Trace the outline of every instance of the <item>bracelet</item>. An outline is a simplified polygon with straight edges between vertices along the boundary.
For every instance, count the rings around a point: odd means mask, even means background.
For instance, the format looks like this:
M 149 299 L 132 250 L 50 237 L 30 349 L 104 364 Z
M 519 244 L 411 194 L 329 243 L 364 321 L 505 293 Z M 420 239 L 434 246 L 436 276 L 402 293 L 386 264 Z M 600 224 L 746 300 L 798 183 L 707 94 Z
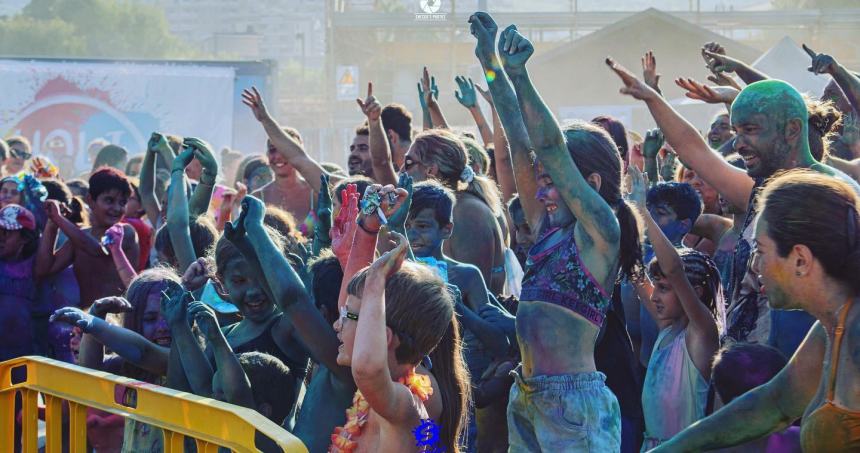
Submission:
M 362 218 L 358 218 L 357 225 L 366 233 L 370 235 L 374 235 L 374 236 L 379 234 L 379 230 L 374 231 L 368 230 L 365 226 Z

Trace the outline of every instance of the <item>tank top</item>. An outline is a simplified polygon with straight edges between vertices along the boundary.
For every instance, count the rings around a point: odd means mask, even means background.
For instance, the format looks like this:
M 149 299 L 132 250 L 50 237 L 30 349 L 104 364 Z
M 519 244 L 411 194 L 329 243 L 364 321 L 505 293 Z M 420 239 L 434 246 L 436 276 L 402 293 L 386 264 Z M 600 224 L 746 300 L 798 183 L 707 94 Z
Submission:
M 539 246 L 561 228 L 552 228 L 530 250 L 527 262 L 527 270 L 523 279 L 520 300 L 527 301 L 542 301 L 562 306 L 584 317 L 599 328 L 603 323 L 610 306 L 610 296 L 593 277 L 581 261 L 573 230 L 556 244 L 540 252 L 535 253 Z
M 840 350 L 846 318 L 853 304 L 851 300 L 840 315 L 835 333 L 826 397 L 824 403 L 803 420 L 801 427 L 801 444 L 803 451 L 816 452 L 855 451 L 860 450 L 860 411 L 852 411 L 838 406 L 833 402 L 834 397 Z
M 672 325 L 661 330 L 656 343 L 658 347 L 654 349 L 649 361 L 642 396 L 642 404 L 646 425 L 645 440 L 642 451 L 646 451 L 667 440 L 704 416 L 708 390 L 708 383 L 696 367 L 689 354 L 686 343 L 686 327 L 667 345 L 662 345 L 663 340 L 672 333 Z

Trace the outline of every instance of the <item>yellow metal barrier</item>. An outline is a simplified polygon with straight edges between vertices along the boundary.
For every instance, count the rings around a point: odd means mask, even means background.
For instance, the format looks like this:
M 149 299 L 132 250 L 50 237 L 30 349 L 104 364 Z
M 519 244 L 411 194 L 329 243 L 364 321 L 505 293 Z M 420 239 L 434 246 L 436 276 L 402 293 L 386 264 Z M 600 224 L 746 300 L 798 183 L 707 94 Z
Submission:
M 0 452 L 14 452 L 15 394 L 20 392 L 22 401 L 21 436 L 24 453 L 37 452 L 38 430 L 38 394 L 42 393 L 45 403 L 46 453 L 61 453 L 62 444 L 63 401 L 68 401 L 69 438 L 70 452 L 86 452 L 86 408 L 102 410 L 163 429 L 165 453 L 182 453 L 185 436 L 195 439 L 200 453 L 216 453 L 220 446 L 239 452 L 259 452 L 254 440 L 258 432 L 271 440 L 286 453 L 308 452 L 302 442 L 279 426 L 253 410 L 182 392 L 46 358 L 29 356 L 0 363 Z

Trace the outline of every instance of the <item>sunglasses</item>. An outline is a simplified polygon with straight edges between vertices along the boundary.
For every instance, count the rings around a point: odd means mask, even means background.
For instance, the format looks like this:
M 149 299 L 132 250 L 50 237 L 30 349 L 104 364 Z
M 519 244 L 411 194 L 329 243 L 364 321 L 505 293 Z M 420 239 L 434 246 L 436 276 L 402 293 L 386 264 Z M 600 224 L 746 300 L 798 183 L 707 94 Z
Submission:
M 407 157 L 404 161 L 403 166 L 403 171 L 408 171 L 413 167 L 422 163 L 411 158 Z

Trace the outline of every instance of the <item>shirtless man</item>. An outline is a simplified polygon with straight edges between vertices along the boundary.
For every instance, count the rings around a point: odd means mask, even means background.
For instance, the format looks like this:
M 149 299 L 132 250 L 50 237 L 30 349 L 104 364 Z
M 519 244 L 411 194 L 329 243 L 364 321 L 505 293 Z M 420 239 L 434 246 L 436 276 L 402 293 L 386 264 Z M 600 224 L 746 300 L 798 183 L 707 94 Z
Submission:
M 130 184 L 123 173 L 111 168 L 104 168 L 95 172 L 89 179 L 89 192 L 86 201 L 90 209 L 90 228 L 80 229 L 61 214 L 61 206 L 55 201 L 49 200 L 45 203 L 49 218 L 37 254 L 35 266 L 35 274 L 37 278 L 52 275 L 72 265 L 80 288 L 81 309 L 85 310 L 96 300 L 104 297 L 122 295 L 126 289 L 111 257 L 106 252 L 100 241 L 110 227 L 119 222 L 124 214 L 125 206 L 132 191 Z M 124 225 L 122 248 L 130 262 L 138 262 L 139 248 L 136 232 L 132 226 Z M 58 249 L 54 249 L 59 229 L 70 239 Z

